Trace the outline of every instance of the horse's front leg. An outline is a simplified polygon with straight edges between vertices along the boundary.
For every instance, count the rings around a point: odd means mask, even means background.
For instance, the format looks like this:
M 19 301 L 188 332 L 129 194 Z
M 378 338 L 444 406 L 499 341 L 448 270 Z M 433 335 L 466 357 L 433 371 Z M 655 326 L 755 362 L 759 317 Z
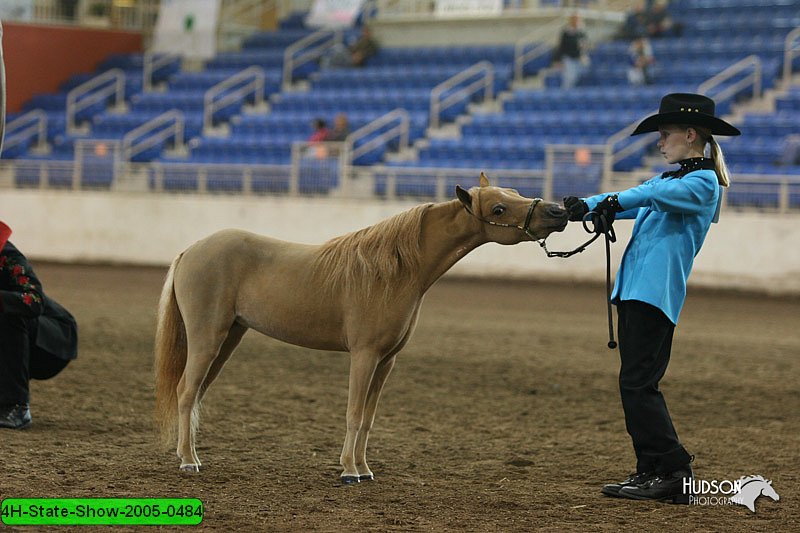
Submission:
M 360 481 L 371 480 L 375 478 L 367 463 L 366 458 L 366 452 L 370 429 L 373 425 L 377 407 L 383 387 L 395 363 L 396 356 L 392 355 L 382 360 L 378 365 L 375 371 L 367 396 L 362 425 L 357 437 L 355 449 L 355 459 Z
M 356 466 L 355 455 L 355 444 L 364 419 L 364 414 L 367 395 L 379 358 L 375 353 L 370 351 L 361 350 L 351 352 L 351 359 L 349 379 L 348 405 L 346 417 L 347 431 L 340 459 L 340 463 L 343 468 L 341 479 L 343 484 L 357 483 L 359 479 L 359 473 Z

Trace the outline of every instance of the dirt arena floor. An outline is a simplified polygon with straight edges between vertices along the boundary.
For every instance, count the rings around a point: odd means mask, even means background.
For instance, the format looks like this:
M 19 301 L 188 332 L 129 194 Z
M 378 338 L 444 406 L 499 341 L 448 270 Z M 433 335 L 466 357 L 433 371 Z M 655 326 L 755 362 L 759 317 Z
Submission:
M 207 396 L 197 450 L 204 464 L 199 476 L 181 475 L 174 451 L 157 446 L 152 427 L 152 350 L 156 303 L 166 269 L 41 264 L 36 267 L 48 293 L 72 310 L 81 325 L 80 357 L 56 379 L 32 384 L 34 426 L 23 432 L 0 432 L 0 497 L 200 497 L 207 513 L 199 530 L 228 531 L 663 531 L 800 531 L 800 395 L 800 299 L 691 290 L 674 343 L 673 358 L 663 387 L 681 439 L 696 458 L 696 477 L 716 481 L 758 473 L 772 480 L 781 501 L 758 498 L 755 515 L 743 506 L 681 506 L 605 498 L 598 490 L 604 482 L 620 480 L 634 465 L 617 392 L 618 353 L 607 348 L 603 286 L 444 279 L 428 293 L 415 336 L 402 353 L 384 392 L 368 451 L 376 481 L 340 487 L 338 459 L 344 435 L 348 356 L 293 347 L 250 332 Z

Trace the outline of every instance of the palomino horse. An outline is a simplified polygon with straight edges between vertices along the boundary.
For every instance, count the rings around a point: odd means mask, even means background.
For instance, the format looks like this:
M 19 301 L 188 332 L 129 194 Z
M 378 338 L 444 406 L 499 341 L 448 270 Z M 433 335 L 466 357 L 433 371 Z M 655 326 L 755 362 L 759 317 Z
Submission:
M 381 391 L 398 354 L 413 332 L 423 296 L 433 283 L 471 250 L 489 241 L 507 245 L 546 238 L 551 232 L 563 230 L 568 220 L 565 210 L 557 204 L 521 197 L 515 190 L 491 186 L 482 172 L 479 186 L 467 191 L 456 186 L 458 199 L 436 204 L 421 205 L 369 227 L 331 240 L 319 246 L 290 243 L 238 230 L 223 230 L 193 244 L 172 262 L 160 299 L 156 340 L 156 416 L 166 441 L 172 442 L 177 424 L 177 451 L 183 472 L 198 472 L 201 464 L 195 450 L 198 405 L 249 327 L 284 342 L 321 350 L 351 352 L 345 439 L 340 459 L 344 484 L 374 479 L 366 460 L 367 442 Z

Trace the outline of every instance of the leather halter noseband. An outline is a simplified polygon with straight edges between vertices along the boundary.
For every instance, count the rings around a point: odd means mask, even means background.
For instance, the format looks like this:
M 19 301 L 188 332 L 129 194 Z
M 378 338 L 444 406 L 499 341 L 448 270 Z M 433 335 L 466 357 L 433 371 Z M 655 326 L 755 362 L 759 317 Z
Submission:
M 497 222 L 486 219 L 478 215 L 472 211 L 471 207 L 466 209 L 470 214 L 479 220 L 490 225 L 500 227 L 514 228 L 524 232 L 529 238 L 540 245 L 544 250 L 547 257 L 556 257 L 567 258 L 582 252 L 602 234 L 605 233 L 610 242 L 615 242 L 616 238 L 612 228 L 610 227 L 603 232 L 596 232 L 586 224 L 591 220 L 596 224 L 601 223 L 601 227 L 605 227 L 605 223 L 604 219 L 595 221 L 596 213 L 592 211 L 586 215 L 582 221 L 584 229 L 589 233 L 595 233 L 594 236 L 584 243 L 571 251 L 551 251 L 547 249 L 546 242 L 546 238 L 538 238 L 530 231 L 530 225 L 536 205 L 543 200 L 540 198 L 534 198 L 529 206 L 524 225 L 519 225 Z M 478 191 L 478 203 L 480 206 L 480 191 Z
M 529 206 L 524 225 L 519 225 L 497 222 L 486 219 L 478 215 L 472 211 L 471 207 L 467 209 L 470 214 L 479 220 L 487 224 L 494 226 L 510 228 L 514 228 L 524 232 L 528 237 L 543 246 L 544 240 L 538 238 L 531 233 L 530 229 L 530 225 L 536 205 L 543 199 L 539 198 L 534 198 Z M 478 193 L 478 203 L 480 206 L 480 190 Z

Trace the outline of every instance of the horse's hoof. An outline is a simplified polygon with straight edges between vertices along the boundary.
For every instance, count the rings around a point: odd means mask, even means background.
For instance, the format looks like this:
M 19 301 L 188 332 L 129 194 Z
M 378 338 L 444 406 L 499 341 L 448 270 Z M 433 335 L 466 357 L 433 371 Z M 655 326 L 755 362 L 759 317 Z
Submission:
M 372 474 L 367 474 L 363 475 L 360 475 L 359 477 L 359 481 L 361 482 L 366 481 L 370 481 L 374 480 L 374 475 Z
M 199 465 L 193 464 L 187 464 L 185 465 L 181 465 L 180 467 L 180 471 L 184 473 L 194 474 L 199 473 Z
M 341 476 L 341 483 L 344 485 L 349 485 L 356 484 L 360 482 L 360 476 L 354 475 L 356 476 L 350 475 L 344 475 L 346 476 Z

